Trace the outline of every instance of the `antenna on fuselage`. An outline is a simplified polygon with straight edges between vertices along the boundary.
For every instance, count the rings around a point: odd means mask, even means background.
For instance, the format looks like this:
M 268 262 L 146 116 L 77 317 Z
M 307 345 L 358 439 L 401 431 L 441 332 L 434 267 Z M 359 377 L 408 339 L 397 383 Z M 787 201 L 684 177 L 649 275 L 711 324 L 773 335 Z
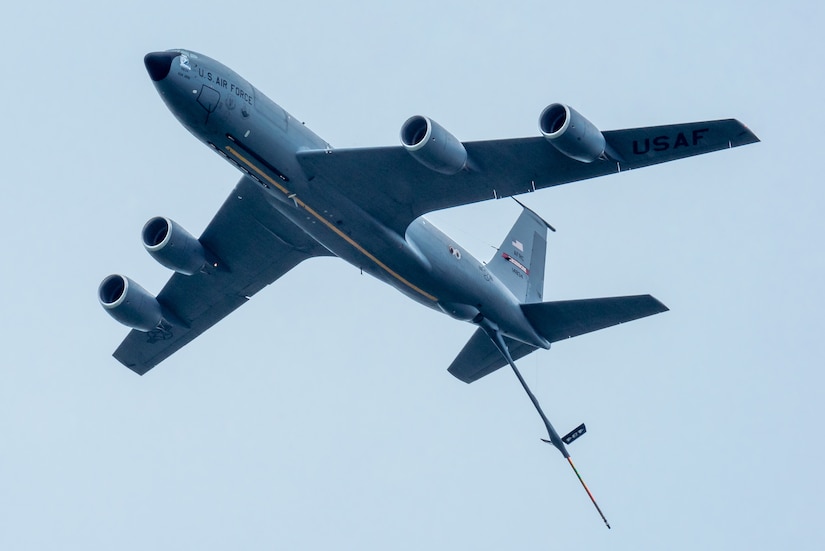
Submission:
M 482 326 L 496 346 L 504 356 L 541 418 L 547 430 L 549 439 L 542 439 L 542 441 L 549 443 L 558 449 L 567 460 L 607 528 L 612 528 L 574 464 L 565 446 L 565 442 L 569 443 L 585 433 L 584 423 L 562 439 L 557 432 L 543 411 L 537 399 L 530 389 L 514 362 L 501 332 L 492 323 Z

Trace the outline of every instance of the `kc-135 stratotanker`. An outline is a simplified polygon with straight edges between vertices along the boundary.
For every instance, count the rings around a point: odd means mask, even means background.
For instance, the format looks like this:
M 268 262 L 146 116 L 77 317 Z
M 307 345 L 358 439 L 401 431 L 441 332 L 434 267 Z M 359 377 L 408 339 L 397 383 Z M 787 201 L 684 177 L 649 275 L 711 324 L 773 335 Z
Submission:
M 228 67 L 206 56 L 184 49 L 146 54 L 144 62 L 152 81 L 169 109 L 192 134 L 243 173 L 239 182 L 198 239 L 167 217 L 152 217 L 141 230 L 145 248 L 158 262 L 176 272 L 156 297 L 123 275 L 110 275 L 99 285 L 99 302 L 117 320 L 132 329 L 113 356 L 138 374 L 144 374 L 304 260 L 318 256 L 337 256 L 392 286 L 419 303 L 478 327 L 448 371 L 467 384 L 509 364 L 541 417 L 551 443 L 567 459 L 605 523 L 610 526 L 573 465 L 566 446 L 585 432 L 584 424 L 560 438 L 513 362 L 554 342 L 668 310 L 650 295 L 544 302 L 544 275 L 548 224 L 526 206 L 495 255 L 486 263 L 474 258 L 422 215 L 439 209 L 532 192 L 544 188 L 757 142 L 758 138 L 738 120 L 730 119 L 601 132 L 573 108 L 555 102 L 539 114 L 540 137 L 462 142 L 429 117 L 413 116 L 401 125 L 401 146 L 335 149 Z

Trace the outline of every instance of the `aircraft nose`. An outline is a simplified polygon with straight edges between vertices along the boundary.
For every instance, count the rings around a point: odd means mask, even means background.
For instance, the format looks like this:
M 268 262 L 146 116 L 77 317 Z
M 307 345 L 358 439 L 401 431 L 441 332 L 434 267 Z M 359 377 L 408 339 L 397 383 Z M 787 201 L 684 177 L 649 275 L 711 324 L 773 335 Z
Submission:
M 171 66 L 173 60 L 180 55 L 178 52 L 151 52 L 144 57 L 144 63 L 149 74 L 152 80 L 156 82 L 163 80 L 169 74 Z

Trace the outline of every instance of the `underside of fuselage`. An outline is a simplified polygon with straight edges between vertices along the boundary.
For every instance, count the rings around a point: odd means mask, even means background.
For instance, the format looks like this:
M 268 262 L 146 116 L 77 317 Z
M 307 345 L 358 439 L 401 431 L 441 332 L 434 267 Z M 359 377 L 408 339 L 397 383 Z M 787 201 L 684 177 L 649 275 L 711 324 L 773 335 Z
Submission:
M 169 108 L 190 132 L 265 190 L 273 207 L 333 254 L 395 288 L 419 303 L 465 321 L 492 319 L 508 337 L 545 348 L 548 344 L 531 327 L 519 308 L 519 301 L 470 255 L 423 217 L 414 221 L 404 236 L 382 224 L 324 179 L 307 177 L 296 158 L 298 151 L 332 147 L 234 72 L 206 56 L 184 51 L 173 51 L 147 55 L 146 64 L 157 88 Z

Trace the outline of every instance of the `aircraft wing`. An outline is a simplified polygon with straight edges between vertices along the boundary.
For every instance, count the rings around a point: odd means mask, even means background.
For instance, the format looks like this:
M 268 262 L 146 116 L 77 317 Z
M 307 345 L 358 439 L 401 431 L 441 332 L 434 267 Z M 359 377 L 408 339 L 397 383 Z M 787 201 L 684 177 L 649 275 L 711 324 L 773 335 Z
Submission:
M 137 373 L 142 375 L 243 304 L 253 295 L 307 258 L 331 254 L 297 227 L 267 204 L 267 195 L 261 191 L 259 184 L 244 176 L 199 238 L 203 246 L 221 260 L 221 268 L 188 276 L 175 273 L 157 296 L 163 308 L 174 315 L 180 323 L 149 332 L 132 330 L 114 353 L 115 358 Z
M 468 154 L 469 168 L 454 175 L 443 175 L 421 165 L 402 147 L 314 150 L 298 153 L 298 159 L 315 185 L 332 185 L 375 217 L 403 235 L 408 225 L 418 216 L 436 210 L 496 198 L 506 197 L 539 189 L 757 142 L 758 138 L 746 127 L 735 119 L 629 129 L 603 132 L 611 158 L 585 163 L 567 157 L 542 137 L 469 142 L 463 144 Z

